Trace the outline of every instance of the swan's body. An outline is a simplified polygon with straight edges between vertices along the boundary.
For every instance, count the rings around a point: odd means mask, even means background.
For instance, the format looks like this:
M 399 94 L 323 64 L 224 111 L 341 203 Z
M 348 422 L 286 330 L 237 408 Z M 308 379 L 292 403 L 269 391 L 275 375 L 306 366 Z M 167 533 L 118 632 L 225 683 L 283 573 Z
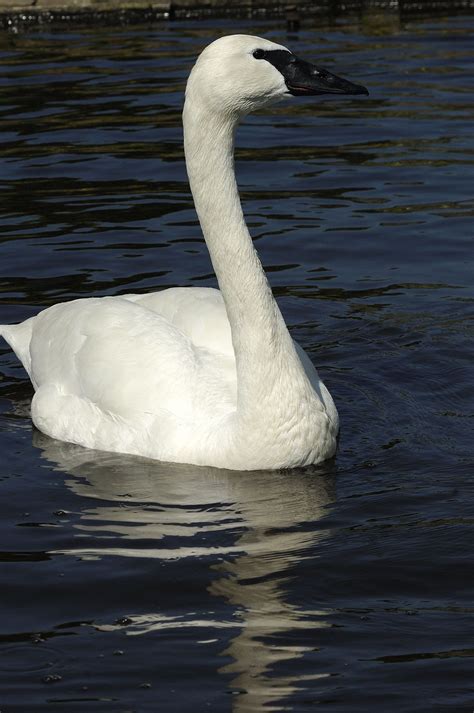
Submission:
M 218 39 L 202 53 L 188 81 L 183 115 L 187 168 L 194 200 L 221 290 L 202 288 L 175 288 L 152 294 L 82 299 L 56 305 L 17 325 L 2 326 L 0 330 L 26 368 L 35 389 L 31 412 L 35 426 L 51 437 L 97 449 L 137 454 L 160 460 L 238 469 L 283 468 L 317 463 L 335 454 L 338 420 L 335 405 L 306 354 L 292 340 L 272 294 L 244 222 L 233 169 L 233 137 L 238 120 L 244 113 L 291 94 L 323 92 L 305 90 L 304 79 L 294 72 L 295 58 L 284 48 L 256 37 L 235 36 Z M 362 88 L 346 83 L 339 93 L 362 93 Z M 319 78 L 323 69 L 310 72 Z

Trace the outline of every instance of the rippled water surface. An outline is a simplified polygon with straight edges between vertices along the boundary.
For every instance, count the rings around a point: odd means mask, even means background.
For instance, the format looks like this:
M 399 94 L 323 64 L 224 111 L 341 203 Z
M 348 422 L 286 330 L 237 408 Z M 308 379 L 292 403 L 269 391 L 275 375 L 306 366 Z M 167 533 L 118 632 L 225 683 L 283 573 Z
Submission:
M 295 100 L 246 119 L 238 138 L 238 175 L 248 222 L 292 333 L 308 351 L 336 399 L 343 425 L 337 458 L 322 468 L 288 472 L 235 473 L 95 452 L 56 442 L 32 430 L 28 410 L 33 388 L 4 341 L 0 349 L 0 534 L 0 711 L 220 712 L 328 710 L 343 713 L 472 711 L 472 606 L 469 570 L 472 538 L 473 400 L 473 94 L 472 17 L 413 24 L 381 35 L 362 25 L 307 29 L 289 39 L 278 23 L 226 24 L 198 22 L 140 28 L 50 32 L 0 37 L 2 141 L 1 173 L 0 322 L 19 321 L 57 301 L 182 285 L 215 285 L 188 189 L 181 146 L 180 112 L 185 78 L 198 51 L 218 34 L 240 31 L 263 34 L 370 88 L 370 97 Z

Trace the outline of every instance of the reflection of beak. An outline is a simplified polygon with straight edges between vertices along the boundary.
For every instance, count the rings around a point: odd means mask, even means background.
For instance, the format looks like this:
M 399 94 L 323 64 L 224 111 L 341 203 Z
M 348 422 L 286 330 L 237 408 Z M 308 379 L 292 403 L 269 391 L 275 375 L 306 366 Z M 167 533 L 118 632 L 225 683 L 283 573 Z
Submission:
M 286 72 L 282 72 L 287 86 L 290 93 L 294 96 L 328 94 L 362 95 L 369 95 L 368 91 L 364 86 L 353 83 L 345 79 L 333 74 L 326 70 L 294 57 L 295 62 L 290 62 L 287 67 Z

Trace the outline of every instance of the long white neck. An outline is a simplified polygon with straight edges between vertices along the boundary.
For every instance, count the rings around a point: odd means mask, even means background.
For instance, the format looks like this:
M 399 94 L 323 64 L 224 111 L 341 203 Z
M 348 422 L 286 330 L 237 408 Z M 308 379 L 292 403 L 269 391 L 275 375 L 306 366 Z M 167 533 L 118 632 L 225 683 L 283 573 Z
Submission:
M 287 422 L 290 408 L 300 410 L 302 400 L 313 399 L 314 395 L 280 311 L 276 303 L 245 223 L 239 197 L 234 168 L 234 136 L 237 119 L 228 115 L 217 115 L 208 110 L 194 93 L 188 93 L 183 114 L 185 151 L 188 174 L 197 212 L 226 307 L 231 329 L 237 369 L 237 413 L 239 421 L 249 427 L 263 415 L 270 414 L 273 421 Z

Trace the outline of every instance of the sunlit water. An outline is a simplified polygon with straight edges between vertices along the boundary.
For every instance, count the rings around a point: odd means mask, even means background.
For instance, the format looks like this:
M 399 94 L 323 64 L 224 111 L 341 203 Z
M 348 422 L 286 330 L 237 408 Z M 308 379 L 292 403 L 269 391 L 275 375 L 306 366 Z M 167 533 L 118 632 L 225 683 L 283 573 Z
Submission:
M 294 337 L 307 349 L 337 401 L 343 427 L 337 458 L 323 468 L 288 472 L 234 473 L 94 452 L 55 442 L 32 430 L 27 409 L 33 391 L 24 372 L 2 341 L 0 355 L 1 540 L 0 603 L 0 711 L 177 712 L 226 711 L 461 712 L 472 710 L 469 555 L 471 550 L 474 380 L 472 370 L 473 308 L 472 268 L 473 168 L 472 17 L 402 27 L 384 37 L 356 27 L 307 29 L 288 39 L 278 23 L 227 25 L 200 22 L 129 29 L 104 29 L 1 37 L 2 160 L 1 167 L 0 322 L 18 321 L 57 301 L 182 285 L 215 285 L 187 187 L 181 144 L 180 113 L 185 77 L 201 47 L 219 34 L 241 30 L 265 35 L 370 88 L 370 97 L 295 100 L 247 119 L 239 132 L 237 158 L 244 208 L 264 264 Z

